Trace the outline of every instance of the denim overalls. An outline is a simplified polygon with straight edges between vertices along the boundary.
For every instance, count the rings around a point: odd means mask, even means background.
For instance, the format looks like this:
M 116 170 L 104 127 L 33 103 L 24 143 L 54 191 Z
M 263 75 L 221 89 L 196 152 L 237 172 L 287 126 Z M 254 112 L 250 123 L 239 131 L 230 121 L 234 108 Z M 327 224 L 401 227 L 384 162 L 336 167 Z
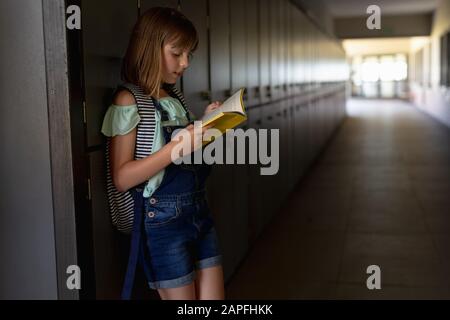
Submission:
M 184 164 L 176 165 L 171 163 L 165 170 L 162 182 L 150 198 L 143 198 L 144 183 L 131 190 L 135 204 L 134 209 L 134 221 L 128 265 L 122 296 L 123 299 L 130 299 L 132 290 L 135 270 L 138 261 L 142 266 L 151 289 L 180 287 L 191 283 L 195 277 L 195 269 L 207 268 L 221 264 L 221 257 L 216 232 L 206 198 L 205 183 L 211 169 L 210 165 L 202 164 Z M 183 128 L 176 126 L 163 126 L 164 137 L 166 143 L 170 141 L 172 132 L 178 128 Z M 158 102 L 154 100 L 154 105 L 161 114 L 162 122 L 167 115 Z M 189 113 L 185 114 L 190 121 Z

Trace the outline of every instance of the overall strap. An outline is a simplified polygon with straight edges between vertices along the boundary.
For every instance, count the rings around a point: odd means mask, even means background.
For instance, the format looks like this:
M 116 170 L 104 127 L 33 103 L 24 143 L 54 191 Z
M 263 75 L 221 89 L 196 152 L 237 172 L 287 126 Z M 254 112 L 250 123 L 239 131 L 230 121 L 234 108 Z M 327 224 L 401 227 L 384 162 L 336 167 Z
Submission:
M 171 97 L 178 99 L 181 103 L 185 111 L 188 121 L 191 122 L 191 118 L 183 95 L 180 92 L 175 85 L 165 84 L 164 83 L 163 87 Z

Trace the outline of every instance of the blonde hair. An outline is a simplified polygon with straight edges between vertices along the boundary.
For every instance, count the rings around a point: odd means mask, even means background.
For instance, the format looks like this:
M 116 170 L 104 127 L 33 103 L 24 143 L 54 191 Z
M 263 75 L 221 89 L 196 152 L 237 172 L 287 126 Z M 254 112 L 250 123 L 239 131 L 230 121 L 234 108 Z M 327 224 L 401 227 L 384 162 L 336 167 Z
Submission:
M 138 20 L 133 29 L 127 50 L 122 64 L 121 77 L 123 81 L 137 85 L 141 87 L 147 95 L 154 96 L 159 96 L 159 91 L 162 84 L 162 51 L 165 44 L 172 41 L 176 47 L 185 50 L 195 51 L 198 44 L 198 37 L 196 29 L 191 22 L 180 12 L 172 8 L 154 7 L 145 12 Z

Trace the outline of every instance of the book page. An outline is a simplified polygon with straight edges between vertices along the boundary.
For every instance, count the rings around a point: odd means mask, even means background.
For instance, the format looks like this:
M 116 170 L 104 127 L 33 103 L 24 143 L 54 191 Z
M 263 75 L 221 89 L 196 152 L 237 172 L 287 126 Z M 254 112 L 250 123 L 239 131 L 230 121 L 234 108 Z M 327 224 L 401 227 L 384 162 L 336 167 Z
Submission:
M 228 99 L 218 108 L 214 110 L 206 115 L 201 119 L 202 121 L 206 122 L 221 113 L 233 112 L 237 112 L 241 114 L 245 115 L 242 104 L 241 103 L 241 97 L 242 91 L 245 89 L 240 89 Z

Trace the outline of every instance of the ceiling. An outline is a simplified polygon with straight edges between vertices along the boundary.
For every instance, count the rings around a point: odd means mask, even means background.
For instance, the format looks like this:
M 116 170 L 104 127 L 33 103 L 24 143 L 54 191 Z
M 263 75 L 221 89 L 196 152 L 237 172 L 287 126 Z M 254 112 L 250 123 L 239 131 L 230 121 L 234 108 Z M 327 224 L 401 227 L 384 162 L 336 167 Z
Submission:
M 412 50 L 415 50 L 419 47 L 423 46 L 430 41 L 428 37 L 404 37 L 402 38 L 393 38 L 371 39 L 352 39 L 343 41 L 343 46 L 348 56 L 367 55 L 383 54 L 398 53 L 408 53 Z
M 421 13 L 425 13 L 433 11 L 441 0 L 321 0 L 323 5 L 325 6 L 333 18 L 337 18 L 359 16 L 367 15 L 366 11 L 369 5 L 378 5 L 381 10 L 381 14 L 393 15 L 397 15 Z

